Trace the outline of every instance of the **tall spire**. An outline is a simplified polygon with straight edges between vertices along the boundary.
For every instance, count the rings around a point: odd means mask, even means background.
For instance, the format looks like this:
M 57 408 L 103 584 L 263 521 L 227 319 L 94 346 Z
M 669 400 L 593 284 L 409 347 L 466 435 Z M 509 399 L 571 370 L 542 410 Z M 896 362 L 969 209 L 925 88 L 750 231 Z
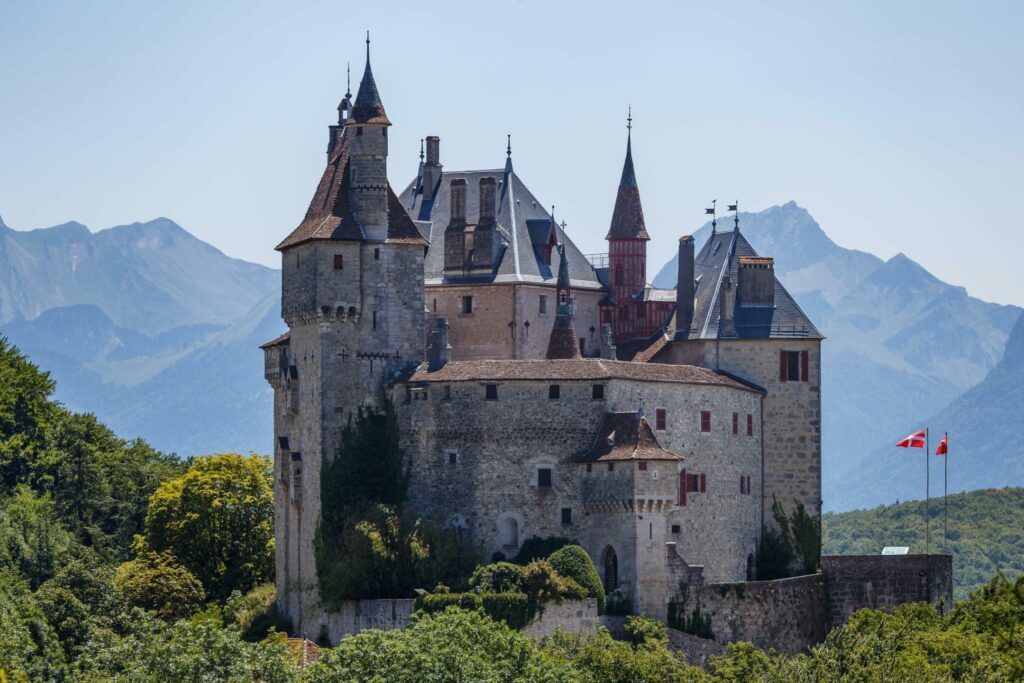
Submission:
M 369 32 L 367 32 L 366 45 L 367 56 L 365 69 L 355 101 L 349 121 L 354 123 L 365 124 L 378 124 L 391 125 L 386 114 L 372 73 L 370 61 L 370 45 Z
M 569 267 L 564 232 L 561 243 L 557 245 L 560 257 L 558 273 L 556 283 L 556 315 L 546 354 L 546 359 L 573 359 L 581 357 L 579 346 L 574 326 Z M 552 221 L 554 221 L 553 210 Z
M 339 125 L 345 125 L 350 113 L 352 106 L 352 95 L 350 89 L 350 75 L 351 77 L 350 63 L 347 63 L 346 68 L 347 73 L 346 84 L 346 92 L 338 107 L 338 111 L 339 115 L 338 122 Z
M 512 173 L 513 169 L 511 157 L 511 135 L 507 133 L 507 142 L 506 155 L 507 155 L 505 167 L 505 173 L 508 174 Z
M 630 105 L 627 118 L 627 149 L 611 223 L 606 239 L 635 239 L 650 240 L 649 236 L 646 230 L 638 186 L 633 163 L 631 148 L 631 140 L 632 118 Z

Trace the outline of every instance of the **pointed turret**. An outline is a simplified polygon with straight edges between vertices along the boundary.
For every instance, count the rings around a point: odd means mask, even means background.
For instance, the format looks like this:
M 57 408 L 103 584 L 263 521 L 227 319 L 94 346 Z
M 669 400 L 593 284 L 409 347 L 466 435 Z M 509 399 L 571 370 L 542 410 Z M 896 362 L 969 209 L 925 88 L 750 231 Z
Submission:
M 581 357 L 573 321 L 573 309 L 571 299 L 571 292 L 569 268 L 566 248 L 564 242 L 558 245 L 560 257 L 556 288 L 557 305 L 556 310 L 556 315 L 545 358 L 552 359 L 572 359 Z
M 381 124 L 390 126 L 391 124 L 385 112 L 373 75 L 371 68 L 369 46 L 369 33 L 367 33 L 366 45 L 367 53 L 366 64 L 364 72 L 351 114 L 348 119 L 349 123 L 364 124 Z
M 606 239 L 633 239 L 650 240 L 649 236 L 646 230 L 640 196 L 631 153 L 631 114 L 627 128 L 627 150 L 609 231 Z

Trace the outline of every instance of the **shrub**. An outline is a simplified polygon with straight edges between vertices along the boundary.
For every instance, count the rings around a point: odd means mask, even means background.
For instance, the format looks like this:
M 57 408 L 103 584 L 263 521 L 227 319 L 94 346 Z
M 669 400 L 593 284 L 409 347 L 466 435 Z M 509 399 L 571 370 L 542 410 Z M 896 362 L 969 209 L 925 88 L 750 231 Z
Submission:
M 523 592 L 505 592 L 503 593 L 448 593 L 421 595 L 416 601 L 416 609 L 425 613 L 440 613 L 451 607 L 455 607 L 470 611 L 481 610 L 495 620 L 503 622 L 515 629 L 522 629 L 531 622 L 536 612 L 535 606 Z
M 636 647 L 661 648 L 668 646 L 668 636 L 666 626 L 655 620 L 639 616 L 627 616 L 624 628 L 630 642 Z
M 523 568 L 523 590 L 536 604 L 554 600 L 560 601 L 570 590 L 566 582 L 546 560 L 534 560 Z
M 534 536 L 524 541 L 519 550 L 512 561 L 517 564 L 525 565 L 537 559 L 542 559 L 547 557 L 557 550 L 573 542 L 568 539 L 563 537 L 548 537 L 542 538 Z
M 572 544 L 564 546 L 550 555 L 548 561 L 559 574 L 567 579 L 571 579 L 582 586 L 589 596 L 597 599 L 599 614 L 604 613 L 606 605 L 605 591 L 597 570 L 587 552 L 579 545 Z
M 520 591 L 524 583 L 525 570 L 523 566 L 507 562 L 496 562 L 491 564 L 478 566 L 469 579 L 469 585 L 482 591 L 493 592 Z
M 166 621 L 170 622 L 189 617 L 201 607 L 205 595 L 201 582 L 169 554 L 149 552 L 141 557 L 120 566 L 115 574 L 114 583 L 130 603 L 153 612 Z
M 274 584 L 268 583 L 257 587 L 245 595 L 236 592 L 231 595 L 224 606 L 223 617 L 228 624 L 236 624 L 241 631 L 244 639 L 254 642 L 264 639 L 271 630 L 286 633 L 292 630 L 290 621 L 276 610 L 276 590 Z

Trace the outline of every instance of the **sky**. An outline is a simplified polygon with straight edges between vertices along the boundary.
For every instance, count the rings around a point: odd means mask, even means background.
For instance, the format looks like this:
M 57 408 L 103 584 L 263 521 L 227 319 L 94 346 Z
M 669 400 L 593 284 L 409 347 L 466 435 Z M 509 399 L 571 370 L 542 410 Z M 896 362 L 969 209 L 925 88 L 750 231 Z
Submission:
M 0 3 L 0 215 L 9 227 L 25 230 L 76 220 L 95 230 L 165 216 L 234 257 L 280 266 L 274 246 L 300 222 L 326 161 L 327 126 L 334 121 L 350 61 L 355 92 L 365 63 L 365 31 L 370 29 L 373 71 L 391 122 L 389 180 L 399 193 L 415 176 L 421 137 L 440 135 L 442 164 L 452 170 L 502 167 L 507 134 L 511 134 L 516 171 L 544 204 L 553 205 L 574 241 L 587 253 L 603 252 L 625 148 L 627 106 L 633 109 L 633 151 L 648 228 L 650 275 L 673 255 L 677 238 L 698 228 L 711 198 L 755 211 L 793 200 L 810 211 L 834 242 L 888 258 L 902 251 L 941 278 L 987 300 L 1024 305 L 1024 225 L 1018 200 L 1024 184 L 1024 3 L 916 1 L 802 2 L 463 2 L 49 1 Z

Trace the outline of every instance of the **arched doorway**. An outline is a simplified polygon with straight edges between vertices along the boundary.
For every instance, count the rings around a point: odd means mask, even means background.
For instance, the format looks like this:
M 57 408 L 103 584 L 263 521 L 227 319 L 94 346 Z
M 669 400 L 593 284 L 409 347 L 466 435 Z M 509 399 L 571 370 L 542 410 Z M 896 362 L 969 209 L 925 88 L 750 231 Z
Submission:
M 602 563 L 604 571 L 604 584 L 606 592 L 611 592 L 618 588 L 619 583 L 618 578 L 617 556 L 613 547 L 608 545 L 603 554 Z
M 507 548 L 518 548 L 519 526 L 517 520 L 511 517 L 504 517 L 499 524 L 499 529 L 501 545 Z

